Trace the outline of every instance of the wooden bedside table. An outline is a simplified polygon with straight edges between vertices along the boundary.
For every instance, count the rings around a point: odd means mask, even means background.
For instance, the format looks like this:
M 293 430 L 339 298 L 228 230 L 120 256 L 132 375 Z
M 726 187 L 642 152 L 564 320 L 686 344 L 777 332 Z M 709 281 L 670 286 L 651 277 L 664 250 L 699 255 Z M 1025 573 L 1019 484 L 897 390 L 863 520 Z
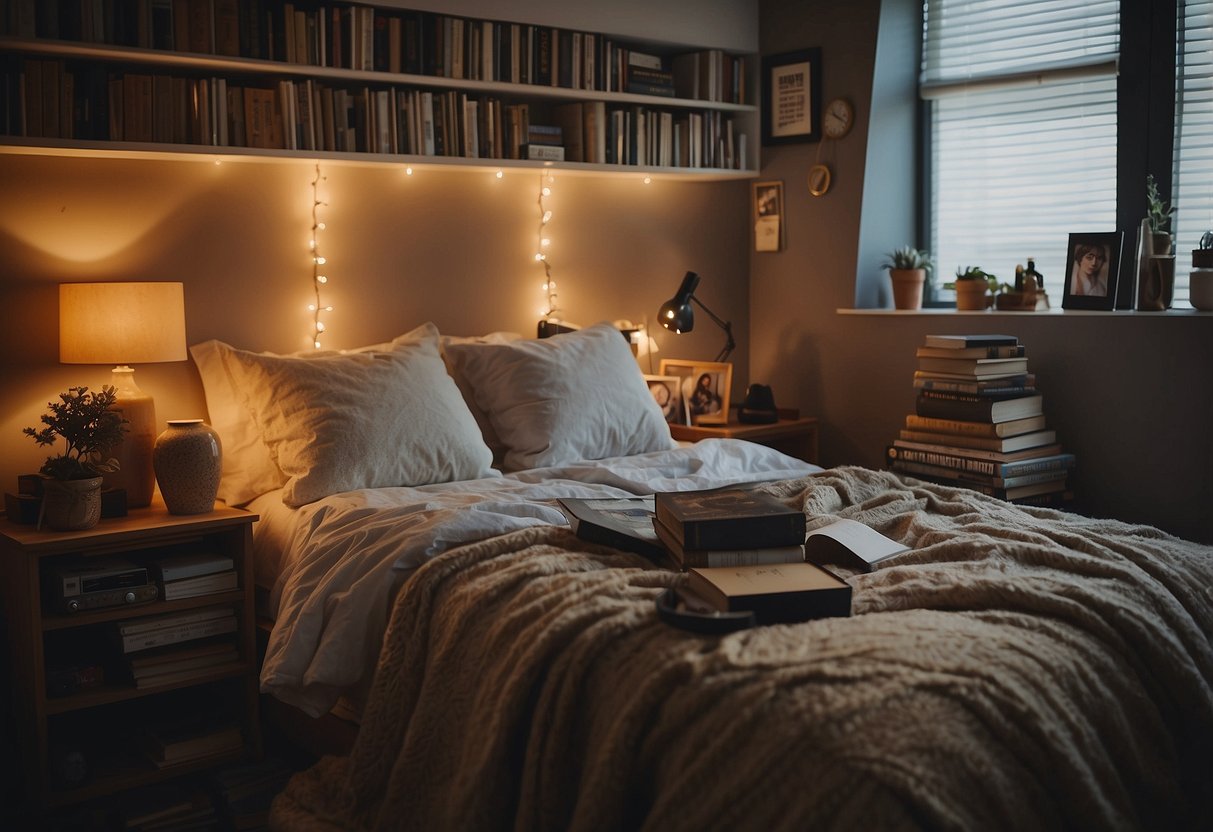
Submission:
M 13 715 L 30 802 L 46 808 L 71 804 L 262 753 L 253 599 L 252 526 L 256 514 L 220 506 L 208 514 L 171 516 L 157 498 L 151 507 L 131 511 L 126 517 L 103 520 L 91 530 L 60 533 L 0 520 L 0 578 L 12 671 Z M 55 591 L 56 569 L 102 556 L 121 558 L 150 568 L 160 557 L 199 551 L 231 558 L 236 574 L 237 587 L 165 602 L 162 589 L 153 600 L 131 603 L 121 596 L 114 604 L 70 612 Z M 185 672 L 153 686 L 136 687 L 127 659 L 148 654 L 145 650 L 124 654 L 117 631 L 119 622 L 148 625 L 148 616 L 223 607 L 234 610 L 235 631 L 212 636 L 210 641 L 231 643 L 236 656 L 193 673 Z M 242 744 L 207 756 L 193 756 L 171 764 L 153 762 L 140 738 L 152 718 L 179 717 L 194 712 L 215 713 L 223 723 L 239 728 Z M 105 680 L 98 686 L 59 684 L 48 690 L 48 665 L 79 664 L 101 663 Z M 162 647 L 164 653 L 205 643 L 193 638 Z
M 813 417 L 781 418 L 777 422 L 768 424 L 747 424 L 731 421 L 726 425 L 706 425 L 690 426 L 670 424 L 671 434 L 675 440 L 696 442 L 708 438 L 734 438 L 743 439 L 774 448 L 801 460 L 816 464 L 818 460 L 818 420 Z

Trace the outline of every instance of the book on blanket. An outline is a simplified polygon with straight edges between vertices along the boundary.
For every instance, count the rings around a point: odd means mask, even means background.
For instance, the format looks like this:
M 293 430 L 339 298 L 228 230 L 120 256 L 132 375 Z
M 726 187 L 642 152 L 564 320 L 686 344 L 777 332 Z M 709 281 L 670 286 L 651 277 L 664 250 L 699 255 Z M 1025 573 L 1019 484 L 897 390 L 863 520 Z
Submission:
M 850 615 L 851 587 L 829 571 L 810 563 L 789 563 L 768 565 L 713 568 L 694 568 L 688 571 L 688 590 L 721 612 L 752 611 L 759 624 L 790 623 L 825 617 L 845 617 Z
M 716 489 L 678 492 L 660 492 L 655 495 L 655 517 L 684 549 L 700 550 L 753 549 L 801 545 L 804 541 L 805 519 L 803 511 L 788 506 L 769 494 L 738 487 L 725 487 Z
M 805 559 L 817 565 L 837 564 L 870 572 L 878 564 L 895 555 L 912 550 L 864 524 L 847 518 L 843 518 L 808 532 L 805 543 Z
M 581 539 L 652 557 L 661 557 L 665 555 L 665 549 L 658 540 L 653 526 L 654 508 L 654 498 L 650 497 L 589 499 L 563 498 L 557 500 L 574 533 Z

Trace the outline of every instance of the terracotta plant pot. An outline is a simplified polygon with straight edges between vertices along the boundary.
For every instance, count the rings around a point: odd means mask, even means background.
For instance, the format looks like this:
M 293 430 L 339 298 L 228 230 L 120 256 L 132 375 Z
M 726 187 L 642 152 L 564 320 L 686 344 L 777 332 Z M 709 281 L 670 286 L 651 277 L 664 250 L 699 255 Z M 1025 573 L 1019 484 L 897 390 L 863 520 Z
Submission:
M 42 523 L 55 530 L 64 531 L 84 530 L 94 527 L 100 520 L 102 477 L 79 480 L 61 480 L 46 478 L 43 483 Z
M 889 273 L 892 284 L 894 304 L 896 309 L 903 310 L 918 310 L 922 307 L 923 292 L 926 276 L 926 269 L 890 269 Z
M 985 280 L 957 280 L 955 284 L 956 298 L 956 305 L 958 310 L 984 310 L 987 305 L 987 293 L 988 285 Z

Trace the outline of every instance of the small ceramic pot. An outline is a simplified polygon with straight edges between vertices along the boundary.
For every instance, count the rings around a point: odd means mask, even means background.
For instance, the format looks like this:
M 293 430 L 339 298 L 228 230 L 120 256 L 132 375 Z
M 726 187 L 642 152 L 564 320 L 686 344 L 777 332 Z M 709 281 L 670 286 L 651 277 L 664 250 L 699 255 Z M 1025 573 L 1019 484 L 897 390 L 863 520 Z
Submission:
M 100 520 L 102 477 L 98 476 L 89 479 L 73 480 L 44 479 L 42 489 L 42 522 L 52 529 L 62 531 L 84 530 L 94 527 Z
M 221 442 L 218 434 L 201 419 L 168 420 L 168 428 L 157 437 L 153 452 L 153 466 L 166 507 L 171 514 L 198 514 L 213 511 L 221 474 L 222 458 Z
M 926 274 L 925 269 L 890 269 L 889 273 L 892 284 L 893 295 L 895 308 L 901 310 L 917 310 L 921 308 Z
M 956 280 L 955 285 L 957 310 L 985 310 L 987 303 L 987 295 L 988 285 L 985 280 Z

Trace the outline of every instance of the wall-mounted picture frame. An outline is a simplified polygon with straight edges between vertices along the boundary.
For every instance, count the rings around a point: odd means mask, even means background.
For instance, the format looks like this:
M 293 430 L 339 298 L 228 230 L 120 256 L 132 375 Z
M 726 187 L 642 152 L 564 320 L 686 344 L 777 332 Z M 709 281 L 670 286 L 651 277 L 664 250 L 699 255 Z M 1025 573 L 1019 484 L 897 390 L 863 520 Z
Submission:
M 732 364 L 727 362 L 709 362 L 672 359 L 661 359 L 659 371 L 661 376 L 678 378 L 684 410 L 678 423 L 688 425 L 728 424 L 732 372 Z
M 1100 233 L 1069 233 L 1063 300 L 1062 309 L 1105 310 L 1114 310 L 1121 265 L 1123 232 L 1104 232 Z
M 784 215 L 784 196 L 782 180 L 753 183 L 754 250 L 758 252 L 782 251 L 784 245 L 785 226 Z
M 821 48 L 815 47 L 764 57 L 762 61 L 762 144 L 767 145 L 819 141 L 821 137 Z
M 682 396 L 682 380 L 679 376 L 644 374 L 643 376 L 651 394 L 661 410 L 667 423 L 678 424 L 685 424 L 686 416 Z

